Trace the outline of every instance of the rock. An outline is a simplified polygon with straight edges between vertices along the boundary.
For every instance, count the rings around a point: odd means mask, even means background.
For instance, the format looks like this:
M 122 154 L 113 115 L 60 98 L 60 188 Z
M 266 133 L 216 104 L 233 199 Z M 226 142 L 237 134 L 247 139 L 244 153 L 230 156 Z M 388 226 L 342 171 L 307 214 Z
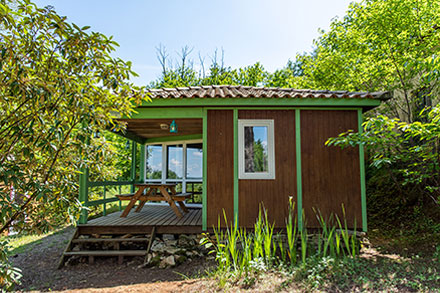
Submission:
M 175 240 L 175 238 L 173 234 L 164 234 L 163 233 L 162 238 L 164 241 L 169 240 Z
M 110 239 L 113 237 L 110 235 L 102 235 L 101 238 L 104 239 Z
M 187 259 L 187 257 L 183 255 L 179 255 L 178 257 L 177 255 L 176 262 L 178 264 L 180 264 L 184 263 Z
M 160 263 L 161 259 L 159 254 L 153 253 L 149 253 L 147 256 L 145 264 L 147 266 L 156 266 Z
M 183 253 L 184 255 L 184 250 L 180 249 L 182 248 L 174 247 L 168 247 L 166 251 L 165 252 L 169 254 L 181 254 Z
M 167 251 L 168 247 L 167 246 L 164 242 L 160 241 L 159 243 L 159 241 L 155 241 L 155 243 L 154 241 L 151 247 L 151 251 L 156 252 L 163 252 Z
M 177 240 L 164 240 L 164 243 L 168 246 L 173 246 L 177 245 Z
M 173 255 L 169 255 L 171 256 L 166 257 L 160 262 L 159 267 L 160 268 L 172 267 L 176 265 L 175 259 Z
M 179 246 L 186 247 L 191 247 L 195 245 L 195 240 L 190 237 L 187 235 L 181 234 L 183 235 L 180 235 L 177 243 Z
M 75 245 L 72 249 L 73 252 L 77 252 L 80 251 L 80 247 L 77 245 Z
M 124 238 L 130 238 L 133 236 L 130 234 L 126 234 L 121 237 L 122 238 L 126 239 Z
M 78 239 L 88 239 L 89 237 L 89 235 L 82 235 L 78 236 Z

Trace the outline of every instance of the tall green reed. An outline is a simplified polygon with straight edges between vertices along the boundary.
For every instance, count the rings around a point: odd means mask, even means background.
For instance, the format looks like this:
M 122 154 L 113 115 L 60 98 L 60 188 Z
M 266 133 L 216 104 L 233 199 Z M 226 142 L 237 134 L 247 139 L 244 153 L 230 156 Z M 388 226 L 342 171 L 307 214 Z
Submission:
M 288 254 L 290 262 L 291 267 L 296 264 L 297 260 L 297 250 L 296 246 L 297 236 L 297 218 L 296 218 L 294 213 L 295 207 L 295 202 L 294 202 L 292 197 L 289 197 L 289 206 L 288 215 L 286 223 L 287 246 L 288 250 Z
M 216 253 L 217 269 L 222 274 L 222 278 L 228 279 L 229 274 L 240 278 L 244 272 L 246 279 L 250 273 L 265 269 L 271 269 L 277 264 L 292 268 L 298 264 L 298 249 L 302 265 L 306 263 L 309 256 L 325 257 L 329 256 L 336 258 L 350 256 L 355 257 L 359 252 L 359 242 L 356 237 L 356 233 L 352 233 L 348 228 L 344 206 L 342 206 L 343 221 L 336 215 L 336 225 L 334 225 L 333 215 L 325 219 L 319 210 L 315 212 L 320 227 L 318 233 L 314 238 L 317 242 L 311 241 L 306 227 L 305 214 L 303 210 L 303 228 L 299 230 L 295 211 L 295 202 L 289 197 L 289 213 L 286 219 L 285 237 L 287 244 L 284 243 L 280 233 L 274 235 L 275 224 L 270 222 L 266 209 L 261 204 L 258 216 L 254 225 L 254 232 L 249 232 L 244 228 L 239 228 L 237 218 L 229 224 L 224 210 L 223 215 L 225 226 L 222 228 L 219 216 L 217 227 L 213 227 L 214 236 L 212 239 L 207 233 L 200 243 L 211 249 L 211 253 Z M 353 227 L 356 231 L 356 221 Z

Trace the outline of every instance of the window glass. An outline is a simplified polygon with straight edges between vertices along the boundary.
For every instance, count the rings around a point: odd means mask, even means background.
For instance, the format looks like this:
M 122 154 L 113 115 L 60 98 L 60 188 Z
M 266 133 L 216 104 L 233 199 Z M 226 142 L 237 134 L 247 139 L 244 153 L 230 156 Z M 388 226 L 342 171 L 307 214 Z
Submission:
M 203 152 L 202 143 L 197 143 L 195 144 L 187 144 L 187 163 L 186 178 L 191 178 L 193 179 L 198 178 L 202 178 L 202 166 Z
M 181 145 L 168 145 L 167 148 L 168 157 L 167 158 L 167 179 L 182 179 L 183 173 L 183 146 Z
M 147 157 L 147 167 L 146 178 L 149 179 L 161 179 L 162 175 L 162 146 L 160 145 L 149 145 L 148 144 L 146 153 Z
M 252 119 L 238 119 L 238 163 L 239 179 L 275 179 L 275 160 L 274 137 L 274 120 Z
M 244 138 L 245 147 L 244 145 L 245 165 L 245 173 L 269 172 L 268 161 L 268 126 L 244 126 Z

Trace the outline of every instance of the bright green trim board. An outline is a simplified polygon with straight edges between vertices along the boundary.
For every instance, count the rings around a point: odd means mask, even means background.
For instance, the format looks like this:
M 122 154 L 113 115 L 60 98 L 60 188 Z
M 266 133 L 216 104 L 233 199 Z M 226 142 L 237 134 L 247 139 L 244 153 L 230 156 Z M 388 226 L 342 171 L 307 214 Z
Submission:
M 120 200 L 116 197 L 111 197 L 113 198 L 106 198 L 98 200 L 91 201 L 87 203 L 87 206 L 94 206 L 102 204 L 104 204 L 117 201 Z
M 367 212 L 366 205 L 367 207 L 366 200 L 366 188 L 365 167 L 364 150 L 363 145 L 359 145 L 359 150 L 360 172 L 361 195 L 362 219 L 362 228 L 364 232 L 367 232 Z M 358 109 L 358 129 L 359 133 L 362 133 L 363 131 L 362 123 L 363 119 L 362 114 L 362 109 Z
M 297 204 L 298 222 L 298 226 L 301 231 L 303 224 L 303 218 L 302 214 L 303 210 L 302 205 L 302 180 L 301 157 L 301 135 L 300 114 L 300 110 L 296 108 L 295 113 L 295 126 L 296 148 L 296 169 L 297 191 Z
M 134 141 L 132 141 L 132 147 L 131 158 L 131 162 L 130 177 L 131 181 L 135 181 L 136 179 L 136 159 L 137 147 L 137 143 Z M 133 184 L 131 187 L 131 193 L 134 193 L 135 189 Z
M 202 228 L 205 232 L 207 229 L 207 111 L 205 108 L 203 111 L 203 119 L 202 123 L 203 123 L 202 129 L 203 145 L 202 143 L 203 153 L 203 174 L 202 185 L 203 183 L 202 192 Z
M 79 176 L 79 201 L 80 201 L 82 205 L 87 206 L 88 204 L 88 184 L 89 172 L 88 168 L 84 167 L 83 167 Z M 87 223 L 88 213 L 87 209 L 82 209 L 80 214 L 79 223 L 79 224 L 83 224 Z
M 381 101 L 376 99 L 344 99 L 310 98 L 302 98 L 298 99 L 286 98 L 278 98 L 274 99 L 268 98 L 245 98 L 247 99 L 239 98 L 193 98 L 189 99 L 154 99 L 153 102 L 143 102 L 142 107 L 147 107 L 145 108 L 168 106 L 176 107 L 183 106 L 207 106 L 205 107 L 214 106 L 334 106 L 373 107 L 380 105 Z M 142 118 L 142 108 L 136 109 L 139 113 L 132 116 L 134 118 Z M 160 119 L 165 117 L 156 117 Z
M 126 119 L 168 119 L 189 118 L 203 118 L 203 108 L 187 108 L 183 107 L 179 108 L 157 108 L 141 107 L 134 110 L 136 111 L 130 118 L 124 117 Z M 156 106 L 156 104 L 149 103 L 149 104 L 145 106 Z M 177 106 L 178 104 L 171 103 L 171 104 L 167 106 Z
M 239 189 L 238 166 L 238 109 L 234 108 L 236 109 L 233 109 L 233 171 L 234 175 L 233 190 L 234 213 L 234 220 L 237 221 L 237 227 L 239 223 Z
M 203 135 L 201 134 L 194 134 L 192 135 L 186 135 L 174 136 L 176 135 L 170 136 L 160 137 L 147 139 L 146 142 L 147 144 L 163 142 L 181 141 L 190 140 L 203 139 Z
M 141 144 L 140 147 L 140 164 L 139 169 L 140 167 L 139 174 L 139 181 L 143 183 L 146 177 L 146 148 L 144 144 Z

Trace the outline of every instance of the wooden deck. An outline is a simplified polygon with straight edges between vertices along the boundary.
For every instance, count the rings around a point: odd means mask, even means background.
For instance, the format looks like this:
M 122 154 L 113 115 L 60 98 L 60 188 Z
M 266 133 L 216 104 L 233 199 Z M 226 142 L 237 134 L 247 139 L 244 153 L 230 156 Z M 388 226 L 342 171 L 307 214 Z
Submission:
M 86 224 L 80 224 L 78 227 L 80 234 L 145 234 L 150 233 L 156 226 L 156 233 L 160 234 L 164 233 L 177 234 L 193 234 L 202 232 L 202 213 L 201 208 L 189 208 L 189 212 L 179 219 L 170 207 L 166 205 L 145 205 L 141 211 L 136 213 L 133 209 L 126 218 L 120 218 L 121 212 L 117 212 L 91 220 Z

